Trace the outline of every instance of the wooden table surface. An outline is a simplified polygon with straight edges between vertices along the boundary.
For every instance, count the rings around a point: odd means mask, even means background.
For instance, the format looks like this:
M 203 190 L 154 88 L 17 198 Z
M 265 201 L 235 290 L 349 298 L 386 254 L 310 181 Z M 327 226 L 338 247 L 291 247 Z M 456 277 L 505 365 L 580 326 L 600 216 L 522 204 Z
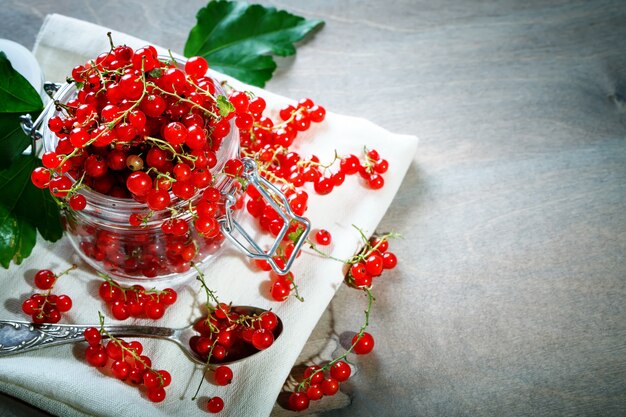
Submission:
M 357 373 L 335 397 L 314 404 L 310 416 L 485 416 L 626 415 L 626 3 L 618 1 L 532 1 L 311 0 L 264 2 L 305 16 L 324 19 L 327 24 L 313 39 L 300 47 L 296 59 L 281 60 L 279 70 L 266 88 L 289 97 L 310 96 L 332 111 L 365 117 L 392 131 L 420 136 L 419 153 L 379 230 L 401 232 L 405 238 L 391 244 L 401 263 L 378 284 L 371 328 L 377 347 L 370 356 L 356 358 Z M 0 36 L 32 47 L 45 14 L 57 12 L 105 25 L 181 51 L 202 1 L 185 2 L 128 0 L 124 2 L 5 0 L 0 5 Z M 331 355 L 343 335 L 360 327 L 364 305 L 359 295 L 346 288 L 340 290 L 306 346 L 301 359 Z M 33 412 L 22 404 L 1 396 L 0 416 L 31 416 Z M 276 405 L 275 416 L 292 415 Z

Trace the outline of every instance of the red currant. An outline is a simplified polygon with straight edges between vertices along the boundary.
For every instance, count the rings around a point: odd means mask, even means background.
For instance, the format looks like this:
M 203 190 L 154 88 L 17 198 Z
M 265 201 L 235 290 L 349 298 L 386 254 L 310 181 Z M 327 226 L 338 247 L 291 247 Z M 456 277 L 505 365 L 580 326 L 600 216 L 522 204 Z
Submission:
M 273 283 L 270 291 L 271 297 L 276 301 L 285 301 L 288 297 L 290 293 L 290 285 L 282 281 L 277 281 Z
M 288 402 L 290 409 L 294 411 L 303 411 L 309 407 L 309 398 L 305 392 L 295 392 L 290 395 Z
M 238 114 L 244 113 L 248 110 L 249 102 L 249 98 L 245 92 L 237 91 L 232 94 L 229 98 L 229 100 L 235 108 L 235 112 Z
M 376 253 L 372 253 L 367 257 L 365 261 L 365 265 L 367 272 L 371 275 L 375 277 L 381 275 L 383 268 L 383 258 L 380 254 Z
M 90 327 L 90 328 L 85 329 L 84 334 L 85 339 L 91 347 L 92 346 L 96 346 L 100 344 L 102 338 L 99 330 L 94 327 Z
M 271 332 L 272 331 L 277 327 L 278 323 L 278 317 L 274 313 L 270 311 L 266 311 L 260 315 L 261 328 Z
M 312 122 L 319 123 L 323 121 L 325 119 L 326 113 L 325 109 L 321 106 L 317 106 L 310 107 L 308 111 L 310 119 Z
M 48 270 L 39 270 L 35 275 L 34 284 L 39 288 L 45 290 L 49 290 L 53 286 L 56 281 L 56 275 L 52 271 Z
M 306 394 L 309 399 L 313 401 L 318 400 L 322 398 L 324 394 L 320 386 L 321 385 L 315 384 L 317 385 L 310 385 L 307 389 Z
M 264 99 L 261 97 L 256 97 L 254 100 L 250 101 L 248 108 L 249 111 L 254 114 L 260 114 L 264 111 L 266 107 L 266 103 Z
M 72 186 L 72 182 L 68 177 L 64 176 L 56 176 L 51 179 L 48 186 L 52 195 L 56 197 L 65 197 L 68 193 Z
M 382 254 L 383 260 L 383 267 L 386 269 L 394 269 L 397 264 L 397 258 L 395 254 L 391 252 L 386 252 Z
M 72 306 L 72 301 L 70 297 L 66 295 L 61 295 L 57 297 L 56 306 L 60 313 L 61 312 L 66 312 L 70 310 Z
M 90 345 L 86 350 L 85 355 L 87 362 L 91 365 L 95 367 L 103 367 L 107 363 L 108 357 L 104 347 L 99 344 L 95 345 Z
M 170 196 L 168 190 L 158 189 L 151 189 L 147 194 L 147 198 L 146 203 L 151 210 L 159 211 L 163 210 L 169 206 L 170 202 Z
M 81 194 L 76 194 L 72 196 L 71 196 L 69 200 L 69 204 L 71 208 L 72 209 L 78 211 L 82 210 L 86 208 L 87 202 L 86 198 Z
M 369 187 L 376 190 L 382 188 L 384 185 L 384 180 L 383 178 L 380 174 L 376 173 L 370 176 L 368 180 Z
M 331 396 L 335 394 L 339 389 L 339 382 L 335 379 L 332 377 L 327 377 L 322 381 L 321 385 L 321 389 L 324 395 L 329 396 Z
M 172 122 L 165 126 L 163 133 L 165 139 L 172 145 L 179 145 L 184 144 L 187 136 L 187 129 L 182 123 L 176 122 Z
M 316 365 L 312 365 L 312 366 L 307 367 L 304 372 L 304 377 L 306 378 L 310 378 L 310 383 L 313 384 L 319 384 L 323 381 L 324 377 L 324 376 L 323 372 L 319 372 L 320 367 Z
M 332 365 L 330 370 L 330 374 L 332 378 L 333 378 L 339 382 L 343 382 L 349 379 L 351 372 L 351 368 L 345 361 L 339 361 Z
M 231 383 L 233 378 L 233 372 L 228 366 L 222 365 L 215 369 L 214 374 L 214 378 L 216 383 L 223 386 L 227 385 Z
M 316 233 L 315 237 L 316 241 L 319 245 L 326 246 L 330 244 L 332 239 L 330 232 L 324 229 L 321 229 Z
M 36 167 L 31 174 L 31 180 L 34 185 L 38 188 L 44 189 L 48 187 L 50 180 L 51 175 L 49 170 L 43 167 Z
M 219 413 L 224 407 L 224 402 L 222 398 L 217 396 L 215 396 L 210 399 L 207 404 L 207 410 L 211 413 Z
M 253 334 L 252 339 L 252 343 L 254 347 L 258 350 L 262 350 L 266 349 L 272 345 L 274 341 L 273 333 L 264 329 L 257 329 Z
M 156 403 L 161 402 L 165 399 L 166 395 L 166 394 L 165 390 L 161 387 L 157 387 L 153 388 L 149 388 L 147 391 L 147 395 L 150 401 Z
M 209 67 L 208 63 L 205 58 L 199 56 L 195 56 L 188 59 L 185 65 L 185 72 L 191 77 L 196 79 L 201 77 L 205 75 Z
M 38 302 L 30 298 L 26 300 L 25 300 L 22 305 L 22 311 L 26 314 L 30 316 L 35 314 L 39 307 Z
M 112 372 L 114 377 L 120 380 L 124 380 L 129 376 L 131 369 L 130 365 L 125 361 L 118 360 L 113 363 L 111 367 Z
M 134 194 L 138 196 L 146 196 L 152 188 L 152 181 L 149 175 L 142 171 L 137 171 L 139 172 L 134 172 L 129 175 L 126 181 L 126 185 L 129 191 Z
M 374 339 L 372 335 L 364 331 L 360 339 L 358 334 L 353 337 L 352 342 L 353 346 L 353 350 L 356 354 L 360 354 L 360 355 L 369 353 L 373 350 L 374 346 Z

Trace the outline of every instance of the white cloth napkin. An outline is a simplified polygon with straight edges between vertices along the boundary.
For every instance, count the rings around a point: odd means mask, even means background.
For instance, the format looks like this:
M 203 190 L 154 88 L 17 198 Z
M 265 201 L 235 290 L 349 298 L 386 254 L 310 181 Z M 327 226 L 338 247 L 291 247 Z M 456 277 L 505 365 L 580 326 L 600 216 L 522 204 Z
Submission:
M 267 295 L 268 273 L 253 270 L 245 257 L 232 250 L 223 252 L 219 259 L 206 268 L 208 283 L 223 301 L 272 309 L 283 319 L 284 332 L 271 348 L 233 366 L 235 377 L 231 385 L 222 388 L 206 381 L 201 392 L 204 398 L 220 395 L 225 401 L 223 416 L 268 416 L 284 382 L 316 323 L 342 282 L 342 264 L 321 258 L 309 252 L 300 257 L 292 268 L 305 303 L 292 298 L 283 303 L 272 302 Z M 145 351 L 153 360 L 153 366 L 171 371 L 173 380 L 164 403 L 150 403 L 138 388 L 116 380 L 89 366 L 83 358 L 84 344 L 53 347 L 0 360 L 0 390 L 31 403 L 56 415 L 69 416 L 133 416 L 206 415 L 191 398 L 201 377 L 201 367 L 192 364 L 174 344 L 164 341 L 144 340 Z M 311 190 L 307 215 L 315 228 L 326 228 L 332 232 L 333 243 L 329 250 L 336 257 L 347 258 L 359 247 L 360 239 L 351 225 L 355 224 L 371 234 L 387 210 L 416 152 L 417 137 L 393 134 L 364 119 L 344 116 L 328 112 L 326 120 L 313 128 L 299 141 L 301 154 L 315 154 L 330 160 L 336 148 L 340 154 L 353 153 L 359 155 L 365 145 L 378 150 L 390 165 L 383 189 L 376 191 L 369 190 L 353 175 L 340 189 L 327 196 L 318 196 Z M 63 81 L 73 67 L 108 49 L 107 28 L 59 15 L 49 15 L 41 28 L 34 50 L 48 80 Z M 12 265 L 8 271 L 0 270 L 3 300 L 0 304 L 0 318 L 25 320 L 19 305 L 33 290 L 32 281 L 36 269 L 48 268 L 59 272 L 78 260 L 66 239 L 53 243 L 40 241 L 31 256 L 19 266 Z M 96 294 L 100 280 L 88 266 L 79 262 L 80 269 L 59 280 L 55 293 L 71 295 L 75 307 L 63 318 L 66 323 L 97 323 L 98 310 L 107 310 Z M 183 327 L 199 314 L 199 306 L 205 301 L 196 281 L 192 279 L 178 286 L 179 299 L 160 323 L 165 326 Z M 292 100 L 238 82 L 220 74 L 213 74 L 220 79 L 227 78 L 235 88 L 251 90 L 264 97 L 272 113 Z M 126 44 L 135 48 L 143 46 L 148 42 L 114 31 L 113 37 L 117 44 Z

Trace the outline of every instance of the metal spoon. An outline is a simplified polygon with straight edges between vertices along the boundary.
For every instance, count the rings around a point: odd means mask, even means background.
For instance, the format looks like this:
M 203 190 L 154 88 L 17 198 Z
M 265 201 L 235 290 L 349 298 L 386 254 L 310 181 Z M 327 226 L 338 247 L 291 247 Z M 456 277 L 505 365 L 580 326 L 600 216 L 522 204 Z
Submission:
M 0 320 L 0 358 L 11 355 L 51 346 L 85 341 L 83 333 L 86 328 L 92 327 L 99 328 L 99 325 L 34 324 L 29 322 Z M 113 336 L 118 337 L 153 338 L 169 340 L 177 344 L 193 362 L 205 364 L 206 360 L 190 348 L 191 338 L 198 335 L 192 325 L 176 329 L 154 326 L 124 325 L 105 325 L 104 329 Z M 241 351 L 229 356 L 223 361 L 211 361 L 211 363 L 226 364 L 236 362 L 259 352 L 251 346 L 250 349 Z M 259 315 L 267 310 L 246 306 L 234 306 L 230 310 L 240 314 Z M 282 321 L 278 317 L 278 324 L 273 332 L 275 340 L 279 337 L 283 330 Z

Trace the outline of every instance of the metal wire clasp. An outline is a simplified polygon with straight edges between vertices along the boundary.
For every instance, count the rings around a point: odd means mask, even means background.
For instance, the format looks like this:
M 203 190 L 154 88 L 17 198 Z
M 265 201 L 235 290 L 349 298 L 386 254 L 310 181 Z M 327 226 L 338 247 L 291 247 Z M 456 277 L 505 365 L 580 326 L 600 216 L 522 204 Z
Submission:
M 46 118 L 49 110 L 54 104 L 54 94 L 60 89 L 62 85 L 58 83 L 49 82 L 45 82 L 43 87 L 45 92 L 51 99 L 44 108 L 37 119 L 33 122 L 32 118 L 30 114 L 25 114 L 20 116 L 20 125 L 24 133 L 31 138 L 33 145 L 33 153 L 35 148 L 35 142 L 43 137 L 40 131 L 37 130 Z
M 309 220 L 294 213 L 291 209 L 286 196 L 273 184 L 258 174 L 256 162 L 252 159 L 243 157 L 242 161 L 244 167 L 242 177 L 250 184 L 254 185 L 264 199 L 279 215 L 283 219 L 284 223 L 269 251 L 264 251 L 258 244 L 233 216 L 233 207 L 237 200 L 234 194 L 236 190 L 231 190 L 225 197 L 225 216 L 219 219 L 222 232 L 231 242 L 250 258 L 265 260 L 277 274 L 283 275 L 288 273 L 300 249 L 306 240 L 311 229 L 311 225 Z M 294 221 L 303 227 L 302 232 L 294 243 L 294 249 L 282 269 L 273 258 L 276 254 L 280 244 Z

